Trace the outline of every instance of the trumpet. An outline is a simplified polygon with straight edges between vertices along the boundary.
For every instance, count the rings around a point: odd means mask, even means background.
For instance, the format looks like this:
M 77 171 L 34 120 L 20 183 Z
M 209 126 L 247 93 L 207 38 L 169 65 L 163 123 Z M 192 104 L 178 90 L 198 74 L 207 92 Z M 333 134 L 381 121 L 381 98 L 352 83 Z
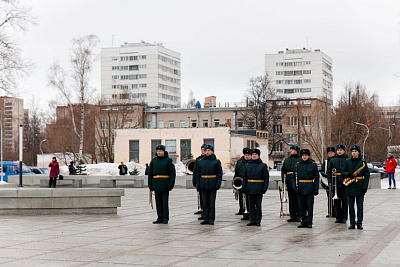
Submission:
M 340 199 L 337 194 L 337 172 L 336 168 L 333 168 L 332 171 L 332 176 L 333 180 L 332 183 L 334 182 L 333 186 L 335 187 L 335 194 L 333 198 L 331 199 L 336 200 Z
M 239 191 L 242 187 L 243 182 L 243 178 L 239 177 L 235 177 L 232 181 L 232 185 L 234 189 L 233 191 L 235 196 L 235 200 L 238 200 L 239 192 Z

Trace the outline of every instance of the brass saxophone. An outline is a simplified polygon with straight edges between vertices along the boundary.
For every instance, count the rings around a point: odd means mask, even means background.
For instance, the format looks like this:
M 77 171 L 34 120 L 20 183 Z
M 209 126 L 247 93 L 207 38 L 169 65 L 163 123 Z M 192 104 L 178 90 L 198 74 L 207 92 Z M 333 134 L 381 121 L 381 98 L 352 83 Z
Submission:
M 356 177 L 362 170 L 365 166 L 365 162 L 363 162 L 363 165 L 353 173 L 353 178 L 346 178 L 343 180 L 343 184 L 346 186 L 348 186 L 353 183 L 358 181 L 357 177 Z

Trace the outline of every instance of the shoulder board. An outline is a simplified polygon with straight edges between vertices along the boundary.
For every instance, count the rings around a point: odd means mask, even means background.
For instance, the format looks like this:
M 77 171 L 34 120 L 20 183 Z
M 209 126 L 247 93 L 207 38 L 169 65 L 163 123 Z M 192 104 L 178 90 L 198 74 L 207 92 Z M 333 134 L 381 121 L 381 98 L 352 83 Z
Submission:
M 315 161 L 312 161 L 312 163 L 315 163 Z

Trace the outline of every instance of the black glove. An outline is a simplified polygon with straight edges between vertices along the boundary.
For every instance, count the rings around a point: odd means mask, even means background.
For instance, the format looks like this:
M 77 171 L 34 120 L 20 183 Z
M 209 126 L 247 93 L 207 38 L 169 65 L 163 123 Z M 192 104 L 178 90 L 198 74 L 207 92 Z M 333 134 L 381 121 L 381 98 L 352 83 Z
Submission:
M 314 190 L 314 194 L 316 197 L 319 193 L 317 189 L 315 192 Z
M 261 193 L 265 194 L 267 191 L 266 190 Z
M 362 189 L 362 193 L 365 194 L 367 193 L 367 189 Z
M 354 177 L 353 173 L 349 173 L 348 176 L 348 178 L 354 178 Z
M 294 191 L 298 194 L 299 194 L 299 189 L 296 188 Z
M 170 186 L 169 188 L 169 192 L 170 191 L 174 188 Z
M 149 186 L 150 191 L 154 191 L 152 186 Z
M 221 187 L 216 187 L 216 190 L 219 190 L 220 188 Z

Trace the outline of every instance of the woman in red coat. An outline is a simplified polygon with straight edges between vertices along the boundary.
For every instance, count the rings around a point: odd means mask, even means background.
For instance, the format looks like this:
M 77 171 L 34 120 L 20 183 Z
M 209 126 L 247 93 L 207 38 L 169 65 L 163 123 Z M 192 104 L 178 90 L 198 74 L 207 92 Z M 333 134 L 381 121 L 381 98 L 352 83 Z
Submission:
M 395 169 L 397 165 L 397 163 L 392 154 L 390 152 L 387 156 L 386 172 L 387 172 L 389 180 L 389 185 L 388 189 L 391 189 L 391 184 L 393 179 L 393 189 L 396 189 L 395 173 Z
M 52 160 L 52 162 L 50 162 L 48 167 L 50 168 L 50 172 L 49 176 L 50 178 L 49 184 L 49 188 L 53 187 L 54 189 L 56 186 L 56 180 L 58 176 L 60 171 L 59 170 L 59 165 L 56 159 L 56 157 L 53 157 Z

